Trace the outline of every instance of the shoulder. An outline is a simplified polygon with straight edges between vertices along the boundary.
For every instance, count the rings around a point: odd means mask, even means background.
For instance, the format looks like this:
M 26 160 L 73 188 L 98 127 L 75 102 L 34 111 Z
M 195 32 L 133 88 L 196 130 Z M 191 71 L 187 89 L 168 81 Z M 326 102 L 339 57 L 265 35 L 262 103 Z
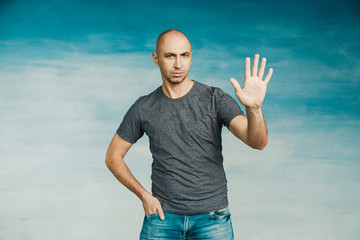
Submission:
M 205 84 L 197 82 L 198 88 L 198 94 L 201 96 L 206 97 L 204 96 L 210 97 L 216 99 L 218 99 L 224 96 L 225 95 L 229 95 L 226 93 L 221 89 L 219 87 L 209 86 Z
M 157 102 L 160 96 L 158 95 L 160 94 L 159 92 L 161 89 L 161 87 L 158 87 L 157 89 L 150 93 L 146 95 L 144 95 L 138 98 L 133 105 L 134 107 L 141 108 L 145 108 L 152 105 L 156 102 Z

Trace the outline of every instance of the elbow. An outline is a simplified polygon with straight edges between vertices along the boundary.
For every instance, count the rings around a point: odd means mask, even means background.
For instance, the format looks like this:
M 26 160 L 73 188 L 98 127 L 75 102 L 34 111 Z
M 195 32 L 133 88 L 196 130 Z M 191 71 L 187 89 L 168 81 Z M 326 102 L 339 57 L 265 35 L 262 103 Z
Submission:
M 112 163 L 111 159 L 107 156 L 105 158 L 105 163 L 108 169 L 109 168 L 110 170 Z
M 257 150 L 263 150 L 266 146 L 268 141 L 266 137 L 266 140 L 262 142 L 256 142 L 249 144 L 250 147 Z
M 251 145 L 250 147 L 256 150 L 263 150 L 266 146 L 266 144 L 261 144 L 263 145 Z
M 266 147 L 267 143 L 265 143 L 263 144 L 258 146 L 254 149 L 261 150 L 262 150 Z
M 105 163 L 108 169 L 111 170 L 113 168 L 114 162 L 114 157 L 109 154 L 107 154 L 105 158 Z
M 123 157 L 120 157 L 115 154 L 106 154 L 105 161 L 105 163 L 108 169 L 112 172 L 114 171 L 121 166 L 122 160 L 123 162 Z

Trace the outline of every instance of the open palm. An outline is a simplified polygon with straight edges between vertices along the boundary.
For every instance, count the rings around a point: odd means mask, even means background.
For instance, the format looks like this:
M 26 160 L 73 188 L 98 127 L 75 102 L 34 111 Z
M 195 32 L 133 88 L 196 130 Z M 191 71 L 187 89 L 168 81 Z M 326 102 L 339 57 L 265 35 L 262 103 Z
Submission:
M 239 83 L 233 78 L 230 79 L 230 81 L 233 86 L 235 90 L 235 93 L 240 102 L 246 107 L 253 108 L 260 108 L 265 97 L 267 86 L 269 82 L 273 72 L 273 68 L 270 68 L 263 82 L 262 79 L 264 74 L 266 62 L 266 58 L 262 58 L 262 59 L 259 71 L 258 73 L 258 69 L 259 56 L 257 53 L 254 57 L 252 72 L 251 74 L 250 69 L 250 59 L 248 56 L 245 60 L 245 78 L 244 83 L 242 89 Z

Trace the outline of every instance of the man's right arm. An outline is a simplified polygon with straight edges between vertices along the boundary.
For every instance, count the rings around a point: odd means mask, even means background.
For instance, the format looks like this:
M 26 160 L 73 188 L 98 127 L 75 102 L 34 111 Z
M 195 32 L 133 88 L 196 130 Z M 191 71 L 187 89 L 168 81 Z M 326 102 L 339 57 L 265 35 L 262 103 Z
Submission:
M 163 220 L 164 218 L 164 214 L 160 203 L 158 199 L 153 196 L 141 185 L 133 175 L 123 160 L 126 154 L 133 144 L 122 139 L 116 132 L 107 151 L 105 160 L 106 164 L 109 169 L 120 182 L 131 191 L 139 197 L 143 204 L 145 214 L 152 214 L 158 211 L 159 217 Z

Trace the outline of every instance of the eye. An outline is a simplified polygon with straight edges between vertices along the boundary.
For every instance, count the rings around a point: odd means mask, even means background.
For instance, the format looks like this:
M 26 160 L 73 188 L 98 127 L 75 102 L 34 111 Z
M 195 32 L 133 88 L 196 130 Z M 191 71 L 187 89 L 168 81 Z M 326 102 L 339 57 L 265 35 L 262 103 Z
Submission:
M 184 53 L 183 56 L 185 57 L 189 57 L 191 55 L 188 53 Z
M 170 54 L 165 54 L 166 59 L 167 58 L 170 58 L 174 55 Z

